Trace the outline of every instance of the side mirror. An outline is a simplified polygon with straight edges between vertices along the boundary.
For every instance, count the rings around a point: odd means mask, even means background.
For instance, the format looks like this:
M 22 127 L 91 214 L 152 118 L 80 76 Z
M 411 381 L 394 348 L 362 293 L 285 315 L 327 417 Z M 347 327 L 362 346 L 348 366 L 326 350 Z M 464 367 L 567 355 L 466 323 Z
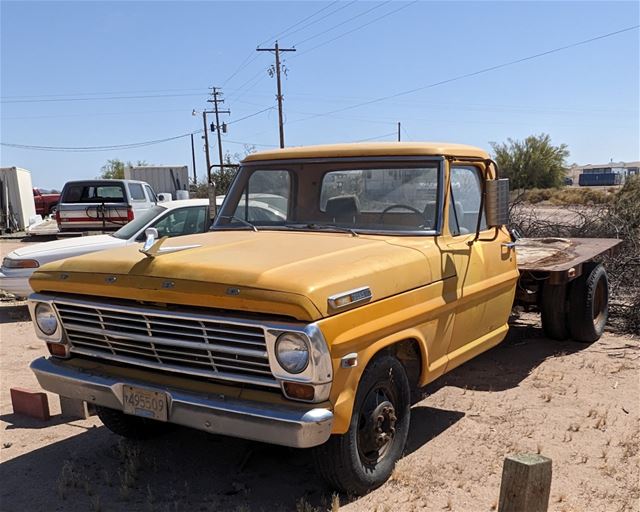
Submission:
M 486 181 L 486 217 L 488 227 L 499 227 L 508 224 L 509 218 L 509 179 L 504 178 L 500 179 Z
M 159 235 L 159 234 L 156 228 L 150 227 L 145 230 L 146 240 L 143 247 L 143 250 L 149 250 L 153 245 L 157 239 Z

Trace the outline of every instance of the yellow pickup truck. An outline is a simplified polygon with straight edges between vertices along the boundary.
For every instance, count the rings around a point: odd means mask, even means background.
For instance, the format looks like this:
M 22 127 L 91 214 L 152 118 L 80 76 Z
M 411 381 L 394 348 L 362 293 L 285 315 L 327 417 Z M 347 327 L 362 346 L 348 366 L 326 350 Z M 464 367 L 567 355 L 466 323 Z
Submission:
M 547 335 L 592 342 L 600 336 L 607 318 L 608 286 L 603 266 L 588 261 L 615 246 L 616 240 L 587 244 L 569 240 L 516 241 L 508 229 L 508 180 L 499 179 L 497 167 L 485 151 L 471 146 L 439 143 L 380 143 L 288 148 L 249 155 L 243 163 L 209 233 L 167 240 L 148 229 L 146 244 L 46 264 L 32 275 L 29 307 L 37 334 L 45 341 L 52 357 L 36 359 L 31 366 L 44 390 L 93 403 L 102 422 L 112 431 L 131 438 L 145 438 L 162 432 L 169 422 L 226 435 L 313 450 L 317 471 L 333 488 L 362 494 L 384 483 L 403 451 L 409 427 L 412 390 L 423 386 L 503 340 L 514 301 L 540 309 Z M 521 244 L 525 267 L 516 265 Z M 267 208 L 251 208 L 258 201 Z

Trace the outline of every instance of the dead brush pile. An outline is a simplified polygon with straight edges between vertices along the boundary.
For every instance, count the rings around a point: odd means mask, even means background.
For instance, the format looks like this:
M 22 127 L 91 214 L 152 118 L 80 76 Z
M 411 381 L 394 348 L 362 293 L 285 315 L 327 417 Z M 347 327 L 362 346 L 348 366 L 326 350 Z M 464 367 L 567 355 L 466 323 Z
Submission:
M 522 236 L 531 237 L 617 238 L 624 241 L 614 254 L 603 258 L 609 276 L 611 297 L 610 310 L 611 322 L 617 329 L 634 334 L 640 334 L 640 175 L 629 179 L 623 187 L 608 202 L 589 206 L 579 205 L 570 205 L 561 207 L 573 212 L 571 216 L 558 216 L 557 218 L 541 217 L 536 209 L 521 195 L 512 202 L 511 211 L 511 224 Z

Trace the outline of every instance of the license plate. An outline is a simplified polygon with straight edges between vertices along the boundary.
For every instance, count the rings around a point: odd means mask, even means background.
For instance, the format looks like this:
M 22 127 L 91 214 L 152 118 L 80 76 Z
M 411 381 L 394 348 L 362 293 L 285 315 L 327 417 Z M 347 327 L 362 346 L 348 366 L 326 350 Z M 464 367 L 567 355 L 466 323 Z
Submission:
M 167 421 L 168 417 L 167 406 L 168 402 L 166 393 L 125 385 L 123 387 L 124 409 L 124 413 L 137 416 L 144 417 L 160 421 Z

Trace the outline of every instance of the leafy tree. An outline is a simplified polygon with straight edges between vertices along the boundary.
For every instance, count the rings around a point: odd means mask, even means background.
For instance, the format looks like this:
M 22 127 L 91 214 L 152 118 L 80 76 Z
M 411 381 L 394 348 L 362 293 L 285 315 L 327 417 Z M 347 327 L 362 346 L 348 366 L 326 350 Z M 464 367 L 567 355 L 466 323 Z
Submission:
M 570 155 L 566 144 L 554 146 L 549 135 L 544 133 L 537 136 L 532 135 L 521 141 L 509 138 L 506 143 L 491 143 L 495 157 L 502 176 L 510 179 L 512 189 L 551 188 L 557 188 L 563 186 L 566 169 L 566 158 Z
M 126 167 L 139 166 L 143 166 L 150 165 L 145 161 L 138 160 L 135 165 L 132 162 L 128 161 L 126 163 L 118 159 L 109 159 L 106 164 L 101 167 L 100 175 L 97 177 L 100 179 L 124 179 L 124 171 Z

